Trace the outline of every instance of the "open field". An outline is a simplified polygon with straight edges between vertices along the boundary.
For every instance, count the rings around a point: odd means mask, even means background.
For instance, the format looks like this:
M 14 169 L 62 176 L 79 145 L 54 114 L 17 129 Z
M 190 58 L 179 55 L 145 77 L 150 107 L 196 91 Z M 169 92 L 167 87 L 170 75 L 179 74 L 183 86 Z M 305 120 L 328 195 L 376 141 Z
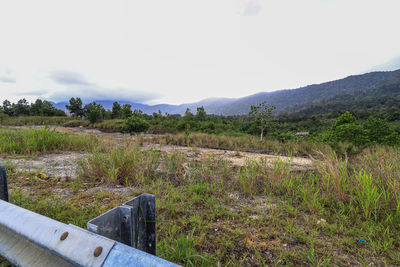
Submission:
M 15 141 L 20 153 L 1 145 L 1 163 L 6 166 L 9 176 L 10 199 L 12 203 L 58 220 L 85 228 L 88 220 L 142 193 L 155 194 L 157 202 L 157 256 L 188 266 L 286 266 L 376 266 L 400 264 L 400 176 L 400 149 L 377 146 L 370 148 L 351 158 L 339 158 L 330 150 L 308 144 L 295 143 L 285 151 L 284 144 L 254 144 L 244 139 L 232 139 L 230 145 L 226 137 L 193 134 L 188 143 L 184 135 L 150 135 L 134 136 L 116 133 L 102 133 L 95 129 L 75 128 L 38 129 L 34 128 L 2 129 L 1 136 L 19 136 L 23 142 Z

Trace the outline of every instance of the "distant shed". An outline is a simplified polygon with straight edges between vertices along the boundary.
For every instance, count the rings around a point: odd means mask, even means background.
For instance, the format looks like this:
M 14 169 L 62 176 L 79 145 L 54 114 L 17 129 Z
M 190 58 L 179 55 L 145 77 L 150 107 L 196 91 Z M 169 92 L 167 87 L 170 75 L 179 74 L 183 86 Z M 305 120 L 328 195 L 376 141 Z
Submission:
M 308 136 L 309 134 L 309 132 L 296 132 L 296 135 L 301 136 Z

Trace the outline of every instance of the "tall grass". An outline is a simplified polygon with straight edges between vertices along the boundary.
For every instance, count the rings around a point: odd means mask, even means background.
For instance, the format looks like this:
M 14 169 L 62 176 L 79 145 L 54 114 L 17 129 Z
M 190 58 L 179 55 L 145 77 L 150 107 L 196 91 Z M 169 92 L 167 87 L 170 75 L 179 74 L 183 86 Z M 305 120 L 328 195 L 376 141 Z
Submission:
M 324 144 L 311 142 L 304 140 L 296 140 L 284 142 L 280 142 L 276 140 L 265 140 L 261 143 L 258 137 L 250 135 L 234 136 L 199 133 L 192 133 L 187 137 L 184 133 L 177 134 L 169 134 L 158 136 L 144 137 L 145 141 L 152 142 L 156 142 L 161 144 L 185 146 L 188 144 L 191 146 L 221 149 L 247 151 L 288 155 L 289 151 L 297 155 L 306 155 L 315 154 L 315 151 L 323 151 L 327 154 L 331 150 L 329 146 Z
M 71 120 L 73 120 L 73 118 L 66 116 L 22 116 L 18 117 L 8 117 L 4 119 L 1 123 L 1 125 L 12 125 L 17 126 L 36 125 L 62 125 L 67 122 Z
M 160 153 L 151 150 L 147 151 L 143 150 L 134 144 L 129 144 L 125 147 L 121 147 L 111 148 L 108 152 L 96 151 L 78 162 L 80 169 L 80 176 L 86 179 L 90 179 L 94 182 L 97 182 L 109 184 L 138 185 L 149 182 L 155 178 L 156 171 L 160 161 Z
M 107 131 L 112 132 L 116 132 L 124 125 L 125 121 L 126 120 L 120 119 L 114 119 L 112 120 L 104 120 L 104 121 L 92 124 L 91 125 L 92 127 Z
M 40 153 L 57 152 L 69 150 L 86 150 L 92 148 L 99 141 L 93 136 L 76 135 L 69 133 L 64 133 L 46 128 L 43 128 L 38 130 L 33 129 L 29 130 L 19 129 L 0 129 L 0 153 L 13 154 L 33 154 Z

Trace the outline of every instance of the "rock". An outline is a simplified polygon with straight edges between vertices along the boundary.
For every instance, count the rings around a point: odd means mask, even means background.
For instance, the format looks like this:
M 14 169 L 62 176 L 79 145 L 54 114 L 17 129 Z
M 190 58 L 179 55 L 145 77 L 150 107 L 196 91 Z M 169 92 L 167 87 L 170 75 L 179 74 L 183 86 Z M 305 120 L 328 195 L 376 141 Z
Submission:
M 300 242 L 296 239 L 288 237 L 287 237 L 282 238 L 286 241 L 287 241 L 293 244 L 297 244 Z

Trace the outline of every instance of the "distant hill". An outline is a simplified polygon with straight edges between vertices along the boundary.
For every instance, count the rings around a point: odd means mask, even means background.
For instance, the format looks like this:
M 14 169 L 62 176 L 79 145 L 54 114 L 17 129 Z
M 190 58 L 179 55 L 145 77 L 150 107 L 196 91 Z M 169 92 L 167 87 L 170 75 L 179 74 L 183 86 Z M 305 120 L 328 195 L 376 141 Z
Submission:
M 304 104 L 331 98 L 337 95 L 350 94 L 355 94 L 374 88 L 386 81 L 400 77 L 400 70 L 395 71 L 385 72 L 375 72 L 359 75 L 350 76 L 343 79 L 328 82 L 320 84 L 311 85 L 295 89 L 260 93 L 241 98 L 225 107 L 223 114 L 247 114 L 251 105 L 253 105 L 265 101 L 270 104 L 276 106 L 278 112 L 292 106 Z
M 197 107 L 203 106 L 208 114 L 229 115 L 233 115 L 248 114 L 251 105 L 255 105 L 264 101 L 277 107 L 276 113 L 287 112 L 291 113 L 308 108 L 324 105 L 328 103 L 334 103 L 330 100 L 336 97 L 345 100 L 350 96 L 355 97 L 360 96 L 379 97 L 383 94 L 383 86 L 391 81 L 395 81 L 400 80 L 400 69 L 395 71 L 382 71 L 372 72 L 360 75 L 354 75 L 341 79 L 324 83 L 311 85 L 295 89 L 282 90 L 271 92 L 262 92 L 241 98 L 210 98 L 198 102 L 178 105 L 161 104 L 157 105 L 150 105 L 120 100 L 106 100 L 94 101 L 103 105 L 107 109 L 112 109 L 113 102 L 117 101 L 121 104 L 128 104 L 132 105 L 132 109 L 140 109 L 147 114 L 151 114 L 160 110 L 162 113 L 177 114 L 183 114 L 188 107 L 194 114 Z M 55 103 L 55 107 L 65 110 L 65 106 L 67 102 Z M 374 96 L 372 94 L 373 90 L 375 90 Z M 393 93 L 389 96 L 394 97 Z
M 292 106 L 288 108 L 280 114 L 291 115 L 314 115 L 347 110 L 349 111 L 354 110 L 370 110 L 400 108 L 400 77 L 394 79 L 388 80 L 371 89 L 360 92 L 356 92 L 352 94 L 340 94 L 328 99 L 325 99 L 304 104 Z

